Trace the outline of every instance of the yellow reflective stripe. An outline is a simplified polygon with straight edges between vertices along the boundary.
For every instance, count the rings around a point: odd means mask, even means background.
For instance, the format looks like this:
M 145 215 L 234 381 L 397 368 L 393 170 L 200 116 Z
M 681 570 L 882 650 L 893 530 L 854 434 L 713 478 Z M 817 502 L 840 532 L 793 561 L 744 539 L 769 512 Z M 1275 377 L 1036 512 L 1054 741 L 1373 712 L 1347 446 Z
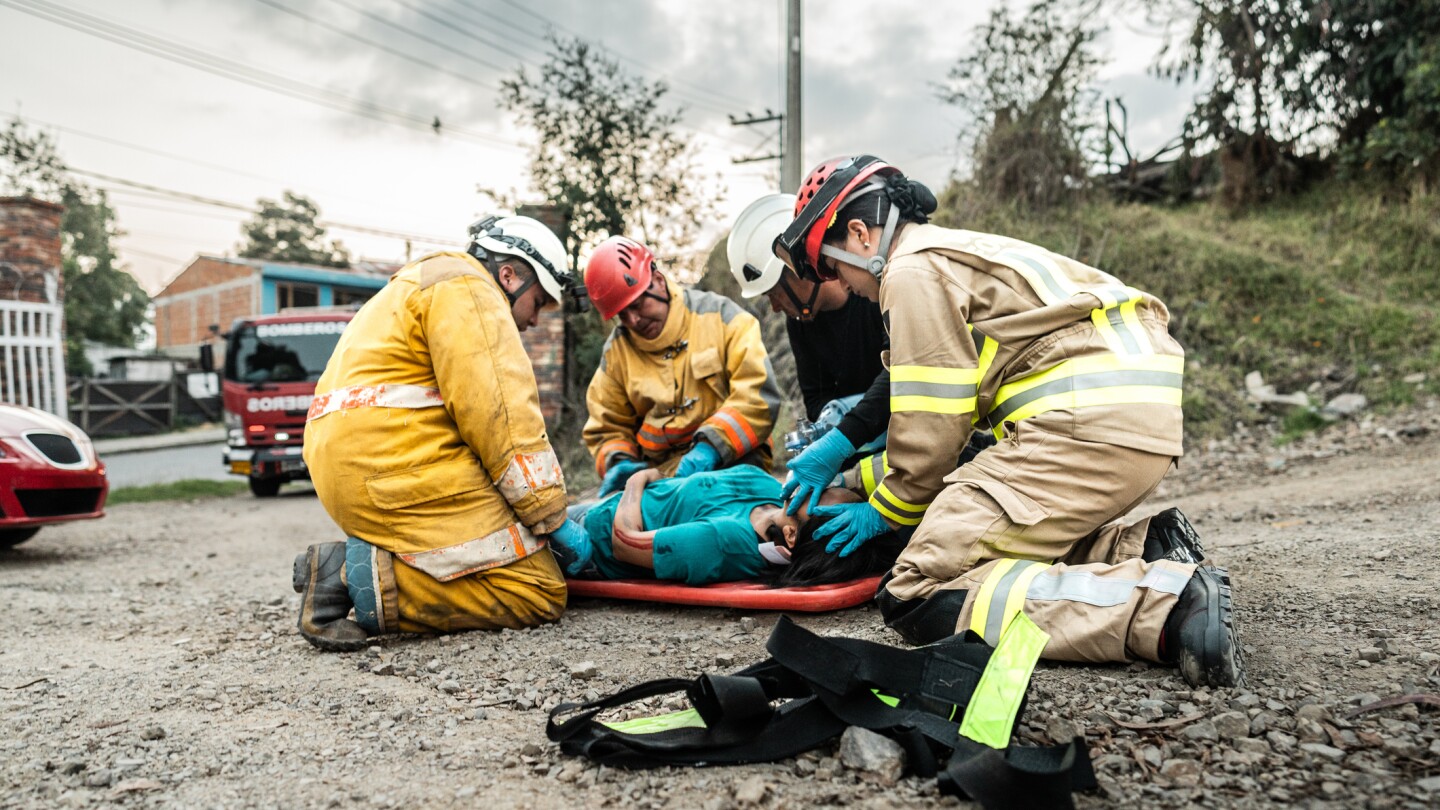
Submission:
M 1050 637 L 1022 612 L 1016 614 L 1006 627 L 981 677 L 966 709 L 960 730 L 962 736 L 989 747 L 1002 750 L 1008 747 L 1016 718 L 1027 691 L 1034 668 Z
M 979 370 L 974 368 L 960 368 L 911 365 L 895 365 L 890 369 L 892 386 L 896 383 L 926 383 L 946 385 L 977 385 L 980 378 Z
M 1025 279 L 1045 305 L 1054 305 L 1070 297 L 1080 291 L 1054 262 L 1040 254 L 1010 249 L 997 256 Z
M 972 386 L 970 396 L 953 398 L 915 395 L 892 397 L 890 403 L 891 413 L 910 412 L 935 413 L 945 415 L 959 415 L 972 413 L 976 410 L 977 400 Z
M 885 452 L 873 454 L 859 461 L 860 468 L 861 482 L 867 496 L 872 495 L 889 470 L 888 462 Z
M 1003 607 L 998 617 L 994 610 L 990 611 L 989 626 L 994 628 L 993 636 L 987 634 L 987 641 L 993 644 L 997 641 L 1003 628 L 1007 627 L 1014 616 L 1022 611 L 1029 586 L 1034 578 L 1052 565 L 1025 560 L 1021 565 L 1017 565 L 1015 570 L 1017 574 L 1010 583 L 1003 583 L 1005 589 L 996 593 L 996 601 L 1003 599 Z
M 987 418 L 997 429 L 1004 420 L 1015 421 L 1050 410 L 1098 405 L 1155 403 L 1179 405 L 1183 385 L 1184 357 L 1164 355 L 1119 356 L 1107 354 L 1070 359 L 1046 371 L 1001 386 Z
M 988 622 L 991 604 L 997 586 L 1009 571 L 1021 561 L 1014 559 L 1001 559 L 982 584 L 972 604 L 972 611 L 970 625 L 971 630 L 983 637 Z
M 1143 294 L 1137 289 L 1122 286 L 1094 288 L 1086 290 L 1101 301 L 1101 307 L 1091 311 L 1091 320 L 1111 351 L 1123 355 L 1153 354 L 1154 350 L 1136 314 L 1136 307 Z
M 874 508 L 891 521 L 900 525 L 918 525 L 923 517 L 928 505 L 919 505 L 911 504 L 894 496 L 882 480 L 871 494 L 869 502 Z
M 617 731 L 634 734 L 654 733 L 679 728 L 705 728 L 706 724 L 694 708 L 655 716 L 634 718 L 629 720 L 610 722 L 601 722 L 601 724 Z

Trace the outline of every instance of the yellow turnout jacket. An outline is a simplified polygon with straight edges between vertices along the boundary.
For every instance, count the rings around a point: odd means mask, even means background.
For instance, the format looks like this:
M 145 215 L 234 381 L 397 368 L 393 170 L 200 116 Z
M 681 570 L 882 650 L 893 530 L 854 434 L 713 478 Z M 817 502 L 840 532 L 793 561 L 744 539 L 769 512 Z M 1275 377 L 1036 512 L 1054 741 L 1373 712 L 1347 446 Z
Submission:
M 657 339 L 647 341 L 617 325 L 604 346 L 601 362 L 587 390 L 588 419 L 582 436 L 602 476 L 616 457 L 624 454 L 660 466 L 686 452 L 701 437 L 719 452 L 722 468 L 755 451 L 768 469 L 771 450 L 769 440 L 781 399 L 757 319 L 723 295 L 694 289 L 681 290 L 668 280 L 671 303 L 665 326 Z
M 514 562 L 545 546 L 543 537 L 564 522 L 566 504 L 564 479 L 544 428 L 534 375 L 504 294 L 483 266 L 466 254 L 449 252 L 430 255 L 402 268 L 347 326 L 318 384 L 307 420 L 303 453 L 322 504 L 344 532 L 398 555 L 404 562 L 442 581 Z

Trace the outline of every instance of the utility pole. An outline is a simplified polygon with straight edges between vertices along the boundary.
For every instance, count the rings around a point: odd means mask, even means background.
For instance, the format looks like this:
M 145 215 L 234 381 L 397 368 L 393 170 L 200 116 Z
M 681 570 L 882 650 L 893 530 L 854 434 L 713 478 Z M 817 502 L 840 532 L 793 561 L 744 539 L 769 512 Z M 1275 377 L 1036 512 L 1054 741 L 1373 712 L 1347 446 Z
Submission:
M 801 19 L 801 0 L 787 0 L 787 28 L 785 44 L 786 58 L 786 106 L 782 127 L 784 132 L 782 146 L 781 191 L 794 194 L 799 187 L 805 167 L 801 151 L 802 131 L 801 98 L 801 56 L 802 52 Z

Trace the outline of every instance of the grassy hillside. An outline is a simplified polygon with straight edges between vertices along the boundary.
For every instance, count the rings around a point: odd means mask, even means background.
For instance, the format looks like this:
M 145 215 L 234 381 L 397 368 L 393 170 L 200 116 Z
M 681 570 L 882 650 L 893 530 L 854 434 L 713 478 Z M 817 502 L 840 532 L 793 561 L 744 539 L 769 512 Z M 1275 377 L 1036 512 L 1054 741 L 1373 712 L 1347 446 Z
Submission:
M 1163 299 L 1172 310 L 1172 331 L 1187 349 L 1186 431 L 1194 438 L 1218 435 L 1240 420 L 1259 417 L 1244 399 L 1243 377 L 1254 369 L 1283 391 L 1314 389 L 1316 399 L 1349 390 L 1365 394 L 1376 408 L 1389 409 L 1408 403 L 1420 391 L 1440 383 L 1440 327 L 1435 310 L 1440 299 L 1440 199 L 1390 203 L 1377 194 L 1335 182 L 1301 196 L 1238 214 L 1208 203 L 1176 208 L 1096 203 L 1038 216 L 971 205 L 962 186 L 949 189 L 936 220 L 938 224 L 1008 234 L 1090 262 Z M 1424 384 L 1403 383 L 1404 376 L 1420 371 L 1431 375 Z

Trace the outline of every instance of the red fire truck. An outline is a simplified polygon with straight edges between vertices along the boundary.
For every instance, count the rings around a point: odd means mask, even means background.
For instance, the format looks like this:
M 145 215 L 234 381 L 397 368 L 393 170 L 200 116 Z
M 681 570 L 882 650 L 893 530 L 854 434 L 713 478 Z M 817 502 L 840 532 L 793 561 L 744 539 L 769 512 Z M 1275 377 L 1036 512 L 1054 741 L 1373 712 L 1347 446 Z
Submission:
M 291 311 L 237 320 L 228 334 L 221 386 L 227 436 L 224 463 L 232 474 L 247 476 L 252 493 L 258 497 L 275 497 L 285 482 L 309 477 L 302 455 L 304 425 L 315 386 L 344 328 L 354 315 L 354 310 L 314 309 Z M 213 368 L 214 363 L 207 346 L 202 347 L 202 367 Z

